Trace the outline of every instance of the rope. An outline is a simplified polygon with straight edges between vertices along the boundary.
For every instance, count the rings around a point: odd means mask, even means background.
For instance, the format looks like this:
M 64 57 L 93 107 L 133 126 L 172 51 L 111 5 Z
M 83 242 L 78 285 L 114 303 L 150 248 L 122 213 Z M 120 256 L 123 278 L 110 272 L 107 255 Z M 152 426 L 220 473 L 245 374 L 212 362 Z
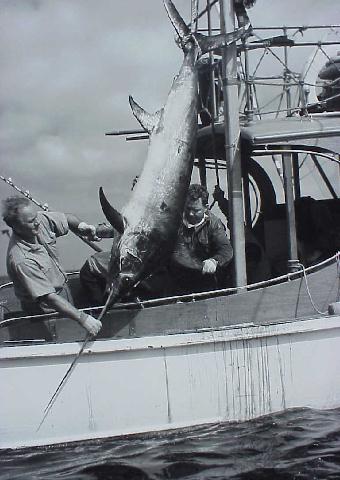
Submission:
M 327 315 L 329 310 L 325 311 L 321 311 L 317 306 L 313 299 L 309 286 L 307 278 L 306 270 L 305 266 L 301 263 L 296 264 L 302 269 L 307 291 L 308 296 L 313 307 L 316 312 L 321 315 Z M 335 256 L 337 263 L 337 268 L 338 276 L 340 276 L 340 252 L 338 252 Z

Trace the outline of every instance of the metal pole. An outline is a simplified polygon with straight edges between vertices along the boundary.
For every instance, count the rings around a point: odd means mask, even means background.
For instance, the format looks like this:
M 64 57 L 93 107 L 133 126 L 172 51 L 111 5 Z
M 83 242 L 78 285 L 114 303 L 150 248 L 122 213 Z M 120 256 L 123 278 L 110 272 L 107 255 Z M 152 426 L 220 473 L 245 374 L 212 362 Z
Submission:
M 201 185 L 207 187 L 206 168 L 205 158 L 203 157 L 199 157 L 198 160 L 198 164 L 200 180 Z
M 286 104 L 288 112 L 288 115 L 291 115 L 291 102 L 290 81 L 290 75 L 288 67 L 288 47 L 284 45 L 284 64 L 285 62 L 284 78 L 286 97 Z M 287 30 L 284 26 L 283 31 L 284 36 L 287 36 Z
M 234 282 L 236 287 L 240 287 L 247 284 L 245 250 L 244 223 L 241 166 L 239 113 L 237 67 L 237 52 L 236 43 L 235 43 L 223 49 L 222 64 L 222 74 L 224 105 L 225 150 L 228 175 L 229 219 L 231 227 L 231 234 L 232 244 L 234 251 Z M 221 33 L 235 30 L 235 25 L 234 4 L 233 0 L 220 0 L 220 11 Z
M 220 186 L 218 166 L 216 151 L 215 121 L 217 116 L 216 99 L 215 83 L 214 60 L 214 56 L 213 52 L 209 52 L 209 60 L 210 68 L 209 75 L 210 89 L 211 111 L 210 110 L 211 118 L 212 143 L 215 166 L 216 185 Z M 211 35 L 211 7 L 210 0 L 207 0 L 207 12 L 208 30 L 208 34 Z
M 299 263 L 297 251 L 296 226 L 294 202 L 293 177 L 292 166 L 292 153 L 283 153 L 282 157 L 284 180 L 285 202 L 287 218 L 288 242 L 288 272 L 292 272 L 296 271 L 298 262 Z
M 296 152 L 292 154 L 292 158 L 293 164 L 292 163 L 293 169 L 293 173 L 295 197 L 296 199 L 300 199 L 301 197 L 300 179 L 299 158 L 299 154 Z
M 114 130 L 110 132 L 105 133 L 106 136 L 117 136 L 135 134 L 142 134 L 146 133 L 146 130 L 144 129 L 131 129 L 129 130 Z
M 248 50 L 244 48 L 244 72 L 245 78 L 246 100 L 246 116 L 248 121 L 254 120 L 253 119 L 253 102 L 251 90 L 251 83 L 249 77 L 249 57 Z M 243 40 L 243 45 L 245 45 L 245 40 Z
M 211 110 L 212 118 L 212 123 L 214 123 L 216 118 L 216 94 L 215 87 L 214 64 L 214 56 L 213 52 L 209 52 L 210 73 L 210 77 L 211 101 L 211 106 L 212 112 Z M 208 33 L 210 36 L 212 32 L 211 29 L 211 11 L 210 0 L 207 0 L 207 15 L 208 29 Z
M 252 43 L 248 43 L 246 42 L 244 47 L 241 47 L 240 50 L 244 50 L 242 49 L 245 48 L 249 50 L 260 49 L 269 48 L 270 46 L 270 49 L 277 48 L 282 48 L 282 45 L 278 44 L 273 45 L 268 41 L 262 41 L 264 42 Z M 320 42 L 294 42 L 294 47 L 301 47 L 320 46 Z M 329 41 L 325 42 L 321 42 L 322 46 L 329 45 L 340 45 L 340 41 Z

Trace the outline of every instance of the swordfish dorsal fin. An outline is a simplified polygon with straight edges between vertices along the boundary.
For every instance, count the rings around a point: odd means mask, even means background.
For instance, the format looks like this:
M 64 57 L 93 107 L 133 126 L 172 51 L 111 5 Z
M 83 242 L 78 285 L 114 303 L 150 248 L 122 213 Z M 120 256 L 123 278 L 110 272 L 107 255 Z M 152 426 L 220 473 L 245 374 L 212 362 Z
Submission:
M 99 196 L 102 209 L 105 216 L 110 223 L 120 234 L 124 234 L 125 223 L 126 223 L 122 214 L 112 207 L 105 195 L 102 187 L 100 187 L 99 192 Z
M 136 118 L 143 128 L 150 134 L 151 134 L 154 128 L 158 125 L 162 113 L 162 109 L 158 111 L 153 114 L 147 112 L 135 102 L 131 95 L 129 97 L 129 102 L 133 113 Z

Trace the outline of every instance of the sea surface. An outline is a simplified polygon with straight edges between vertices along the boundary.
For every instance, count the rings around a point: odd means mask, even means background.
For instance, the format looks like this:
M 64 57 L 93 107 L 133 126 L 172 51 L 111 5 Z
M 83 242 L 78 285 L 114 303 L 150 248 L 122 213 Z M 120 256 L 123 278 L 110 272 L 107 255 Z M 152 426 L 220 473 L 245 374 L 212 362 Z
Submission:
M 196 428 L 185 431 L 88 442 L 69 445 L 19 450 L 6 450 L 0 452 L 0 480 L 113 480 L 182 479 L 195 480 L 210 479 L 257 480 L 261 479 L 280 480 L 309 480 L 340 479 L 340 409 L 324 411 L 305 409 L 296 409 L 242 423 L 219 424 Z

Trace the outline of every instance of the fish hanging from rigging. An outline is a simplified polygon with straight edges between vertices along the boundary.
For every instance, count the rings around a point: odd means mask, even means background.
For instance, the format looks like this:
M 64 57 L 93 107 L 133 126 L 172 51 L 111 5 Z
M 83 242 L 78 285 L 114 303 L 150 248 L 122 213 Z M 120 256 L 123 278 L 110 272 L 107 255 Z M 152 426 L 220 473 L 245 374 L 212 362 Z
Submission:
M 115 240 L 112 247 L 109 274 L 110 297 L 107 305 L 112 304 L 129 291 L 166 261 L 174 245 L 182 215 L 188 187 L 190 182 L 193 165 L 197 127 L 198 84 L 196 62 L 202 54 L 230 44 L 241 38 L 248 30 L 247 25 L 231 33 L 207 36 L 197 33 L 192 33 L 170 0 L 163 0 L 164 6 L 178 36 L 178 42 L 184 53 L 184 59 L 179 72 L 174 80 L 165 105 L 162 109 L 153 114 L 148 113 L 130 97 L 129 101 L 134 115 L 143 128 L 149 133 L 149 144 L 147 157 L 140 177 L 131 194 L 131 197 L 121 214 L 111 206 L 101 187 L 99 192 L 102 209 L 109 222 L 121 234 L 120 238 Z

